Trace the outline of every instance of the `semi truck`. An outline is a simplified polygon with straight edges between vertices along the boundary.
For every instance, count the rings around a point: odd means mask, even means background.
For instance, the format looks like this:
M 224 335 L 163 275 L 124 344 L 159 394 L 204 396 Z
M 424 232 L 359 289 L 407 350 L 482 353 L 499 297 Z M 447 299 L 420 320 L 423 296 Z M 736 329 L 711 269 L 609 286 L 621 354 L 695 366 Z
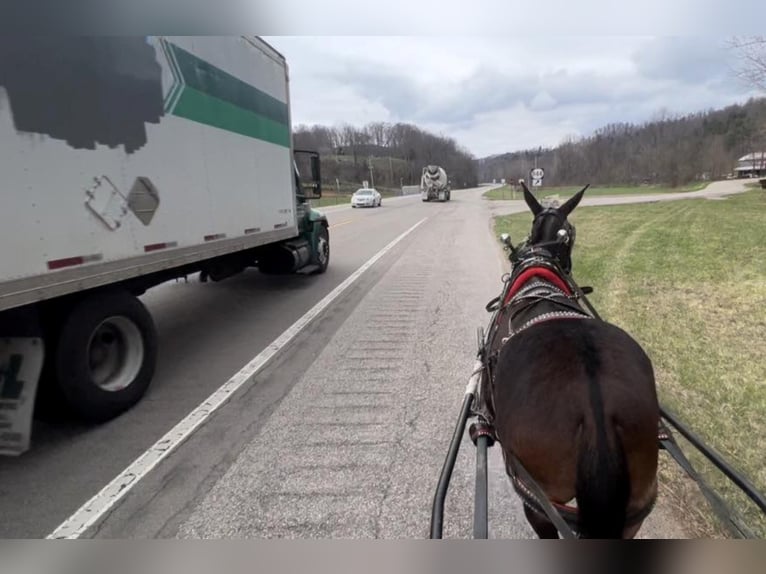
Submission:
M 441 167 L 434 165 L 429 165 L 423 168 L 420 187 L 422 201 L 426 202 L 434 200 L 445 201 L 449 201 L 451 192 L 448 178 L 445 170 Z
M 159 351 L 154 321 L 139 297 L 155 285 L 199 273 L 201 281 L 220 281 L 253 267 L 266 274 L 316 274 L 326 271 L 331 250 L 327 218 L 307 203 L 321 196 L 320 160 L 314 151 L 293 149 L 288 67 L 284 57 L 259 37 L 7 37 L 0 40 L 0 227 L 0 453 L 16 455 L 29 449 L 33 414 L 36 410 L 62 412 L 94 423 L 110 420 L 136 405 L 151 383 Z

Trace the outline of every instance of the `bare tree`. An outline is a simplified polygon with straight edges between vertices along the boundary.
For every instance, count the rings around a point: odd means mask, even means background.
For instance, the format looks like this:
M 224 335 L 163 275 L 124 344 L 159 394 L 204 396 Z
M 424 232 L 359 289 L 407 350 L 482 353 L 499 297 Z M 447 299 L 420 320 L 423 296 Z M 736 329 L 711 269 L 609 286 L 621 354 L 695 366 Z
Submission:
M 744 104 L 682 116 L 662 109 L 649 121 L 641 125 L 618 124 L 608 125 L 596 131 L 590 136 L 578 138 L 565 138 L 559 146 L 540 155 L 540 163 L 546 170 L 545 185 L 577 185 L 587 182 L 597 185 L 652 183 L 658 184 L 681 185 L 703 178 L 724 178 L 734 167 L 738 158 L 746 154 L 766 149 L 766 98 L 751 100 Z M 478 176 L 483 182 L 502 177 L 525 177 L 537 150 L 522 150 L 483 159 L 477 163 Z
M 740 78 L 750 85 L 766 92 L 766 36 L 755 36 L 753 37 L 735 37 L 730 43 L 731 47 L 737 52 L 740 62 L 737 72 Z
M 473 186 L 478 182 L 476 159 L 464 148 L 460 147 L 454 139 L 441 135 L 434 135 L 411 124 L 400 123 L 393 125 L 377 122 L 361 127 L 346 125 L 332 127 L 298 125 L 294 131 L 294 141 L 301 146 L 316 149 L 322 156 L 323 177 L 329 184 L 334 185 L 336 177 L 342 185 L 362 182 L 369 177 L 369 160 L 370 156 L 374 165 L 376 185 L 396 189 L 402 183 L 413 184 L 418 182 L 423 165 L 435 163 L 444 167 L 455 186 Z

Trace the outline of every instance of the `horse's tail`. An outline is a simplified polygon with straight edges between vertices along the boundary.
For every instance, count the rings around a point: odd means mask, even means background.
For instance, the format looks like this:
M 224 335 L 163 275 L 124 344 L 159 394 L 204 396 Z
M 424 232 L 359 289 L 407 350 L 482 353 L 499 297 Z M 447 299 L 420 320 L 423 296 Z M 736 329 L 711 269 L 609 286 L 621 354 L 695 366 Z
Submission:
M 577 463 L 576 484 L 575 488 L 578 511 L 578 528 L 581 538 L 596 538 L 600 539 L 621 538 L 625 525 L 630 489 L 630 479 L 625 455 L 621 440 L 616 432 L 612 433 L 613 440 L 610 448 L 606 429 L 601 428 L 594 432 L 587 432 L 585 425 L 582 429 Z

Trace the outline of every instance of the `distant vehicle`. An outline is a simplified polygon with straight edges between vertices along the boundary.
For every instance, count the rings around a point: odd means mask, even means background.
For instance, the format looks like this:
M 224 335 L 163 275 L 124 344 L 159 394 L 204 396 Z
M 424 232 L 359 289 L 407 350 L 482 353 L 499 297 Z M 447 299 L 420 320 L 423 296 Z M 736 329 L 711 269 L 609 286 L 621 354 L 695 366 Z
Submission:
M 445 170 L 440 166 L 430 165 L 423 168 L 420 187 L 421 187 L 421 197 L 423 202 L 427 202 L 433 200 L 446 201 L 450 200 L 451 189 L 449 181 Z
M 366 206 L 367 207 L 380 207 L 382 204 L 382 196 L 378 191 L 373 188 L 360 188 L 352 195 L 351 202 L 352 209 L 353 208 Z

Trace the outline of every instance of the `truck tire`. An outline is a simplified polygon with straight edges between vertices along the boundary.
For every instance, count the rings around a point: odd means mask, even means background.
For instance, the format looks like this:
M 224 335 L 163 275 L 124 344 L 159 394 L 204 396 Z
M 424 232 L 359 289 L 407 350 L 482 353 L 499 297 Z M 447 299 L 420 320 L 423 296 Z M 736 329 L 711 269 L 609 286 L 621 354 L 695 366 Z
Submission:
M 325 272 L 329 266 L 330 254 L 330 244 L 328 228 L 323 224 L 317 234 L 317 248 L 313 256 L 314 262 L 318 267 L 314 274 L 320 274 Z
M 75 304 L 66 317 L 57 338 L 53 359 L 55 385 L 70 411 L 79 418 L 91 422 L 103 422 L 116 417 L 135 405 L 144 395 L 154 375 L 157 352 L 156 330 L 150 314 L 138 298 L 125 291 L 111 291 L 86 297 Z

